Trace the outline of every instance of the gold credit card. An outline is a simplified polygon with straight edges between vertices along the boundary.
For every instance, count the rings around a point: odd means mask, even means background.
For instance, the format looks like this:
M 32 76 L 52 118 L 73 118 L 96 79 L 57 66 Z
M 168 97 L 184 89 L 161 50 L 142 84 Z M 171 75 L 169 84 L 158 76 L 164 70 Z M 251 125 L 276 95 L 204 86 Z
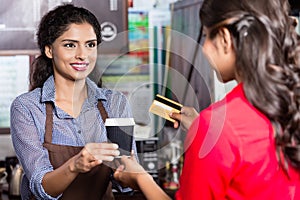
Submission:
M 170 118 L 169 114 L 172 112 L 173 113 L 180 113 L 181 108 L 184 106 L 177 102 L 176 102 L 158 94 L 157 94 L 151 105 L 149 109 L 149 113 L 150 112 L 166 119 L 172 122 L 175 122 L 175 120 L 171 118 Z

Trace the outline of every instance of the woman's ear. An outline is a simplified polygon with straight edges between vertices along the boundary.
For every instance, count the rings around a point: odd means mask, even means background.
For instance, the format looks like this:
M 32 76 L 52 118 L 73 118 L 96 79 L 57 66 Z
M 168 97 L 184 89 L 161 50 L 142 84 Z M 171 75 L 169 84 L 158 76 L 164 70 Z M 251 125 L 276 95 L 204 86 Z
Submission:
M 52 49 L 51 46 L 47 46 L 49 45 L 45 46 L 45 53 L 48 58 L 52 59 L 53 57 L 52 53 Z
M 221 42 L 221 44 L 223 48 L 223 50 L 225 54 L 229 53 L 232 49 L 232 42 L 231 35 L 228 29 L 226 28 L 221 28 L 219 31 Z

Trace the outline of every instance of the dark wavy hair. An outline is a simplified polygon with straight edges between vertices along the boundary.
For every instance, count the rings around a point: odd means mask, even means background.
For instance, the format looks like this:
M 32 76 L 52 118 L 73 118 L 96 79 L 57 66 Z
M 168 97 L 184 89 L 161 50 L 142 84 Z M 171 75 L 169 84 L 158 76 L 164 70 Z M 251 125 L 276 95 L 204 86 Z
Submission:
M 63 4 L 48 12 L 41 20 L 38 28 L 37 35 L 37 41 L 40 51 L 40 56 L 35 59 L 32 65 L 33 73 L 30 79 L 31 90 L 36 89 L 34 88 L 42 87 L 47 78 L 53 74 L 53 68 L 52 59 L 49 59 L 45 54 L 45 47 L 54 43 L 55 40 L 68 30 L 69 26 L 74 23 L 76 24 L 89 23 L 93 28 L 95 32 L 97 39 L 97 45 L 101 44 L 101 28 L 99 23 L 97 19 L 93 13 L 86 9 L 81 7 L 77 7 L 71 4 Z
M 212 39 L 216 36 L 220 27 L 225 27 L 230 31 L 236 55 L 236 59 L 237 73 L 242 79 L 245 94 L 250 103 L 269 118 L 273 125 L 276 136 L 276 146 L 279 164 L 287 170 L 287 161 L 294 167 L 300 170 L 300 64 L 300 47 L 297 34 L 288 15 L 289 7 L 287 0 L 255 0 L 251 1 L 243 0 L 231 0 L 230 3 L 225 4 L 220 0 L 205 0 L 200 10 L 200 18 L 202 25 L 211 29 L 209 37 Z M 281 160 L 280 153 L 283 153 L 285 159 Z

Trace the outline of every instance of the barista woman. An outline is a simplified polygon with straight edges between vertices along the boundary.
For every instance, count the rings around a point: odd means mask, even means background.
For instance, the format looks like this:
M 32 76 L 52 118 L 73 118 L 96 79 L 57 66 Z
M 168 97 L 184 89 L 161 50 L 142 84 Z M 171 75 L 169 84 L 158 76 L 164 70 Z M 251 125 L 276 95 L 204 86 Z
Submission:
M 56 199 L 60 198 L 67 199 L 101 199 L 104 195 L 108 196 L 112 194 L 111 187 L 105 195 L 111 176 L 111 170 L 105 163 L 113 160 L 115 156 L 119 155 L 118 144 L 106 143 L 107 139 L 104 122 L 107 117 L 131 117 L 131 112 L 125 96 L 118 92 L 97 87 L 88 77 L 94 68 L 97 57 L 97 47 L 101 42 L 100 26 L 95 16 L 86 9 L 67 4 L 59 6 L 45 15 L 41 20 L 37 34 L 37 38 L 41 55 L 33 62 L 34 72 L 31 78 L 31 91 L 16 97 L 11 106 L 11 133 L 14 147 L 18 158 L 25 172 L 21 188 L 22 199 Z M 132 147 L 135 149 L 134 141 Z

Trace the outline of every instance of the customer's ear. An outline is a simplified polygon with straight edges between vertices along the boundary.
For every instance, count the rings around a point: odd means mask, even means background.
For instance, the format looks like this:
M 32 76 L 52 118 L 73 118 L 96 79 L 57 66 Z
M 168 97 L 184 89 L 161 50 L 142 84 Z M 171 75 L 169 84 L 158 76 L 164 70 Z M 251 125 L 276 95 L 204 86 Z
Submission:
M 225 54 L 229 53 L 232 49 L 232 42 L 231 35 L 228 29 L 226 28 L 220 28 L 219 32 L 221 41 L 221 45 Z

